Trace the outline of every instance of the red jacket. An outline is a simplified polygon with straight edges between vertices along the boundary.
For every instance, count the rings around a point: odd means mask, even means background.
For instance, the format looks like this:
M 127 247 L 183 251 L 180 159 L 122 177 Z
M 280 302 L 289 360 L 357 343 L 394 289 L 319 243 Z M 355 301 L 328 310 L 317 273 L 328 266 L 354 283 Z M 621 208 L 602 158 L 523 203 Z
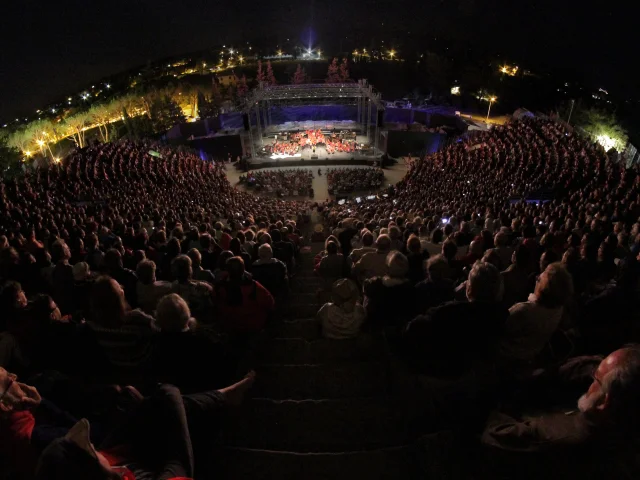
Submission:
M 229 305 L 229 290 L 230 282 L 226 281 L 216 286 L 214 290 L 214 301 L 216 308 L 217 317 L 228 331 L 242 333 L 256 332 L 260 330 L 265 326 L 269 312 L 273 310 L 275 305 L 274 298 L 266 288 L 258 282 L 252 280 L 244 279 L 240 287 L 242 295 L 242 303 L 238 305 Z

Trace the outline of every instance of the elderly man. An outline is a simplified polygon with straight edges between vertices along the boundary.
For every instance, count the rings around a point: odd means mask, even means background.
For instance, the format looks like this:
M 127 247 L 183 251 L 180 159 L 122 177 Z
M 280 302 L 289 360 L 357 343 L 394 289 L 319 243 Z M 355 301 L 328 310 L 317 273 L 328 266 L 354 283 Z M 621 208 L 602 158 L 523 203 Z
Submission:
M 355 276 L 361 281 L 377 276 L 380 277 L 385 276 L 387 269 L 386 259 L 391 249 L 391 240 L 389 236 L 385 234 L 380 235 L 376 241 L 376 251 L 364 254 L 355 266 L 354 271 Z
M 288 274 L 286 265 L 280 260 L 273 257 L 272 247 L 268 244 L 263 244 L 258 249 L 258 255 L 259 259 L 252 264 L 252 270 L 253 278 L 267 289 L 273 296 L 277 298 L 286 293 L 288 289 Z
M 194 451 L 191 442 L 197 449 L 203 447 L 203 455 L 210 448 L 208 438 L 217 421 L 220 410 L 227 405 L 238 405 L 255 380 L 255 372 L 250 372 L 242 381 L 223 389 L 182 396 L 176 387 L 168 385 L 161 386 L 149 397 L 144 397 L 133 387 L 119 388 L 117 403 L 120 417 L 98 429 L 90 436 L 89 422 L 85 419 L 78 420 L 42 398 L 35 387 L 17 381 L 17 377 L 0 367 L 0 456 L 6 465 L 28 478 L 34 476 L 40 480 L 86 480 L 143 479 L 166 480 L 193 476 Z M 99 444 L 97 450 L 92 442 Z
M 363 232 L 361 240 L 362 240 L 362 247 L 354 249 L 349 256 L 351 262 L 355 265 L 365 254 L 375 252 L 377 248 L 373 247 L 374 239 L 373 234 L 367 230 Z
M 180 295 L 188 304 L 195 318 L 199 321 L 206 323 L 210 323 L 212 319 L 213 300 L 212 302 L 213 287 L 205 282 L 192 280 L 192 276 L 193 272 L 191 259 L 186 255 L 178 255 L 171 263 L 172 274 L 176 280 L 172 283 L 171 292 Z
M 503 283 L 498 269 L 488 263 L 479 262 L 474 265 L 469 275 L 466 291 L 468 302 L 458 301 L 447 303 L 415 318 L 406 327 L 403 333 L 403 343 L 409 364 L 417 371 L 443 377 L 457 377 L 463 375 L 477 363 L 488 363 L 494 360 L 508 314 L 507 310 L 500 303 L 503 293 Z
M 541 415 L 515 415 L 503 413 L 493 413 L 487 424 L 481 441 L 485 449 L 483 457 L 487 459 L 487 478 L 505 478 L 513 475 L 517 470 L 517 477 L 524 479 L 576 479 L 595 478 L 627 479 L 638 478 L 640 471 L 637 461 L 640 393 L 640 349 L 636 346 L 618 349 L 601 361 L 591 377 L 588 389 L 578 400 L 576 409 Z

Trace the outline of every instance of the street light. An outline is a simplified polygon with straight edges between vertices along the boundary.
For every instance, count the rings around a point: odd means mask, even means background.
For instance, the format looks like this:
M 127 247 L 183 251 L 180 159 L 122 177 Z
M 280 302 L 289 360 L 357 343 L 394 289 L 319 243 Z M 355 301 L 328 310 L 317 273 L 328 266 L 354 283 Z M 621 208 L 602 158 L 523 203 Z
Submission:
M 488 123 L 490 111 L 492 103 L 496 101 L 497 99 L 497 97 L 493 96 L 491 96 L 488 98 L 489 102 L 488 112 L 487 115 L 486 120 Z
M 277 56 L 282 57 L 283 53 L 281 50 L 278 50 L 277 52 Z
M 239 59 L 240 64 L 243 64 L 244 59 L 243 56 L 239 56 L 238 61 Z
M 389 56 L 392 60 L 395 57 L 396 53 L 394 50 L 390 50 L 392 51 L 389 51 Z

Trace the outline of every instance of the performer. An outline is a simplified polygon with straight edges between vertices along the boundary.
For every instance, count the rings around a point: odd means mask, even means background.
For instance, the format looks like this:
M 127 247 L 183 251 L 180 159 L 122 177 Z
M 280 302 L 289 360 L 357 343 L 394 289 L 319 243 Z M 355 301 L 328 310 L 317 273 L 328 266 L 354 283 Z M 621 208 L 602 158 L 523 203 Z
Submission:
M 321 168 L 318 168 L 318 176 L 322 176 Z

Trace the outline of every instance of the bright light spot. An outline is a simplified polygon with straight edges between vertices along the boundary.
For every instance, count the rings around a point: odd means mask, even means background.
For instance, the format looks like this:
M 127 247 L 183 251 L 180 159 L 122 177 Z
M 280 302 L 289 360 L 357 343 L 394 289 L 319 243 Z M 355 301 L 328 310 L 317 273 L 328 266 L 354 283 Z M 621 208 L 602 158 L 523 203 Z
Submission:
M 393 50 L 389 51 L 389 56 L 390 58 L 394 58 L 396 54 L 397 53 Z
M 32 156 L 32 152 L 28 150 L 24 152 L 24 153 L 26 157 L 30 157 Z
M 55 108 L 52 108 L 51 111 L 53 113 L 57 112 L 56 111 Z
M 230 50 L 229 48 L 229 52 L 232 56 L 234 54 L 234 50 L 231 48 Z
M 490 102 L 495 102 L 497 99 L 498 98 L 494 96 L 490 96 L 492 97 L 489 97 Z
M 311 55 L 312 51 L 313 50 L 309 49 L 307 50 L 307 54 Z
M 106 86 L 107 89 L 110 89 L 111 87 L 111 85 L 107 83 Z
M 597 142 L 604 147 L 605 150 L 608 151 L 612 148 L 615 148 L 617 141 L 607 135 L 600 135 L 596 137 Z
M 453 86 L 451 89 L 451 94 L 454 95 L 460 95 L 460 87 L 458 86 Z
M 278 49 L 277 54 L 280 58 L 283 54 L 284 53 L 280 50 L 279 51 Z
M 41 148 L 44 144 L 44 141 L 40 140 L 37 140 L 36 144 L 37 143 Z
M 61 159 L 59 157 L 55 157 L 54 160 L 55 163 L 60 163 Z

